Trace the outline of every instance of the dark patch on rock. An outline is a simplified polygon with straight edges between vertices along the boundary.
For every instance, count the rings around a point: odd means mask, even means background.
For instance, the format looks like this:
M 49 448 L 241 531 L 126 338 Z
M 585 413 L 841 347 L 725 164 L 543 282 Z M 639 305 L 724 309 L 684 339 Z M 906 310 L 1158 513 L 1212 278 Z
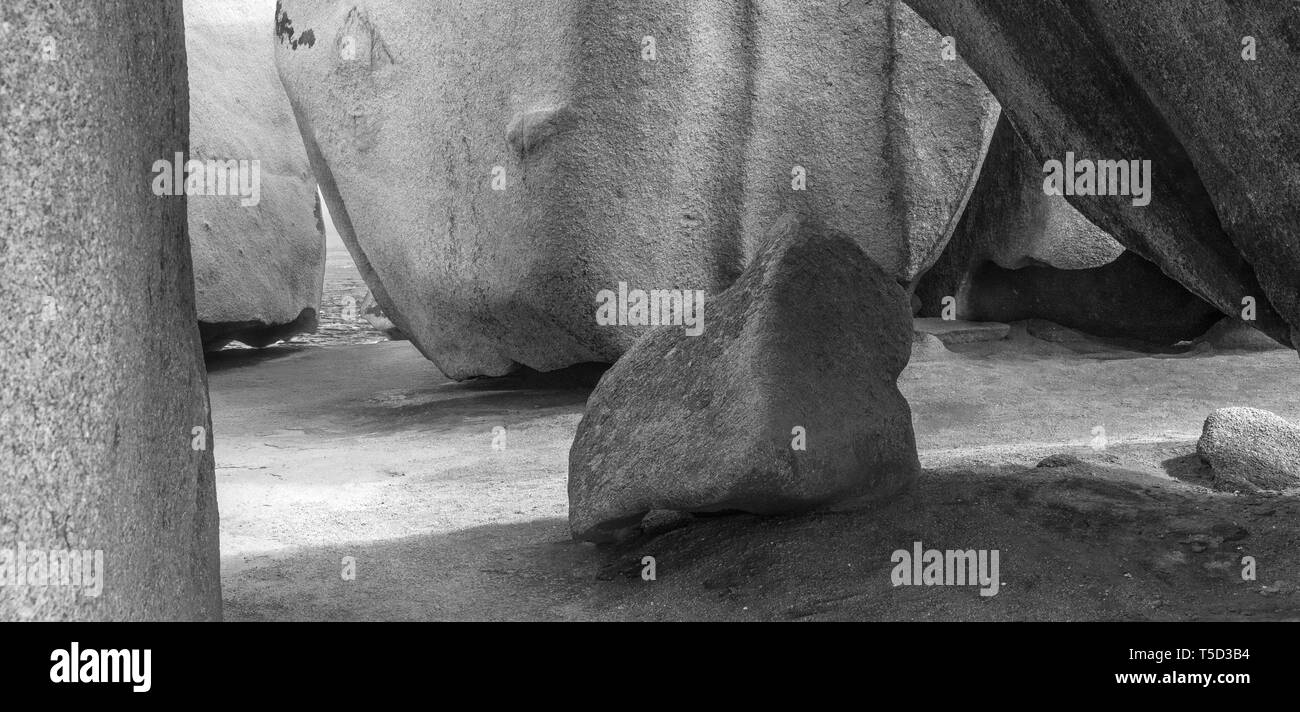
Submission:
M 291 322 L 280 324 L 257 321 L 224 322 L 214 323 L 199 321 L 199 326 L 202 343 L 205 351 L 217 351 L 234 340 L 255 348 L 262 348 L 288 339 L 296 334 L 314 332 L 317 327 L 317 314 L 315 309 L 308 308 L 301 311 L 298 317 Z
M 1043 319 L 1096 336 L 1133 339 L 1165 345 L 1192 339 L 1206 332 L 1222 315 L 1218 310 L 1163 273 L 1160 268 L 1129 250 L 1114 261 L 1096 268 L 1068 270 L 1039 265 L 1011 271 L 988 262 L 973 271 L 963 293 L 957 297 L 957 318 L 978 321 L 1011 322 L 1032 319 Z M 940 310 L 928 304 L 922 314 L 937 316 Z
M 314 31 L 310 29 L 303 31 L 296 39 L 292 21 L 282 7 L 281 3 L 277 0 L 275 28 L 275 33 L 282 43 L 287 44 L 291 49 L 296 50 L 301 46 L 313 47 L 315 43 Z

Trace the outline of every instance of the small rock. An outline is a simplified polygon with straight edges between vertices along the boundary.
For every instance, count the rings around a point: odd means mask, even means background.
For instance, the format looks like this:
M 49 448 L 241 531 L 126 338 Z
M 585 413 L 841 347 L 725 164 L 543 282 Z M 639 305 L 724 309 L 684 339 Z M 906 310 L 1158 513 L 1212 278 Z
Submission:
M 955 355 L 948 350 L 942 341 L 934 335 L 919 331 L 913 331 L 911 358 L 912 362 L 943 360 L 951 359 Z
M 1243 527 L 1227 523 L 1214 525 L 1211 530 L 1214 535 L 1220 538 L 1225 542 L 1234 542 L 1242 540 L 1249 536 L 1249 531 Z
M 1285 592 L 1287 589 L 1287 585 L 1284 581 L 1278 580 L 1271 585 L 1265 585 L 1261 586 L 1259 593 L 1265 596 L 1270 596 Z
M 1083 461 L 1075 455 L 1063 454 L 1053 454 L 1043 459 L 1037 463 L 1036 468 L 1049 468 L 1066 467 L 1078 465 L 1082 465 Z
M 1247 491 L 1283 489 L 1300 485 L 1300 428 L 1272 413 L 1260 409 L 1235 407 L 1216 410 L 1206 420 L 1197 448 L 1198 455 L 1211 466 L 1215 485 L 1221 489 Z

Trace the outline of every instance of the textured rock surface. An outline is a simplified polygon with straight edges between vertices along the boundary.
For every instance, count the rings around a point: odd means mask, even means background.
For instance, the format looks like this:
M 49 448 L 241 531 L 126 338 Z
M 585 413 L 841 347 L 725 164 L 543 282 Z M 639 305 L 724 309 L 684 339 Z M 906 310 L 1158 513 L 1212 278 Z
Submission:
M 910 484 L 919 470 L 909 407 L 895 381 L 907 363 L 913 338 L 905 294 L 895 281 L 866 258 L 851 238 L 801 223 L 791 216 L 777 222 L 755 260 L 730 289 L 706 303 L 706 327 L 700 336 L 687 336 L 681 327 L 664 327 L 647 333 L 606 373 L 591 396 L 570 452 L 569 487 L 570 527 L 575 538 L 598 540 L 613 530 L 634 524 L 650 510 L 784 512 L 856 495 L 886 496 Z M 806 449 L 795 449 L 796 427 L 804 428 Z
M 1153 343 L 1171 344 L 1202 335 L 1222 316 L 1219 311 L 1168 277 L 1155 265 L 1127 251 L 1115 261 L 1097 268 L 1068 270 L 1034 266 L 1010 271 L 988 262 L 968 276 L 956 297 L 956 316 L 962 320 L 1011 322 L 1029 319 L 1044 319 L 1097 336 L 1137 339 Z M 927 295 L 922 315 L 938 314 L 940 310 L 927 306 L 941 300 L 938 294 L 944 290 L 924 279 L 917 291 Z
M 814 214 L 829 228 L 853 235 L 875 263 L 902 281 L 909 281 L 936 261 L 957 224 L 979 174 L 999 113 L 996 103 L 963 61 L 942 59 L 942 37 L 902 2 L 865 3 L 848 12 L 840 1 L 759 0 L 752 32 L 754 71 L 746 80 L 755 90 L 744 170 L 747 177 L 743 221 L 748 254 L 777 217 L 794 208 Z M 791 166 L 807 169 L 807 191 L 791 191 Z
M 1207 418 L 1197 448 L 1198 455 L 1212 468 L 1215 486 L 1223 489 L 1249 491 L 1261 489 L 1274 490 L 1300 486 L 1300 428 L 1273 413 L 1259 409 L 1234 407 L 1218 409 Z
M 1002 3 L 973 0 L 907 0 L 942 33 L 955 36 L 963 58 L 983 78 L 1036 157 L 1063 159 L 1069 150 L 1081 157 L 1153 161 L 1153 201 L 1141 208 L 1125 196 L 1071 197 L 1071 203 L 1092 221 L 1226 314 L 1238 314 L 1244 297 L 1256 298 L 1259 328 L 1285 344 L 1300 321 L 1300 243 L 1293 238 L 1300 221 L 1300 125 L 1294 120 L 1300 95 L 1300 18 L 1289 3 L 1255 0 L 1226 3 L 1191 3 L 1175 0 L 1124 3 L 1093 0 Z M 1257 40 L 1257 60 L 1247 61 L 1241 56 L 1245 35 Z
M 810 211 L 830 227 L 861 237 L 864 250 L 890 273 L 908 279 L 938 256 L 971 189 L 996 119 L 996 104 L 962 62 L 941 60 L 939 36 L 899 2 L 870 3 L 849 13 L 836 0 L 718 0 L 663 3 L 544 1 L 524 4 L 487 0 L 430 6 L 386 0 L 364 3 L 283 0 L 277 22 L 277 64 L 300 121 L 313 166 L 336 222 L 383 311 L 442 371 L 455 378 L 504 374 L 521 364 L 540 370 L 618 358 L 639 334 L 638 329 L 603 329 L 593 320 L 595 294 L 625 281 L 633 288 L 722 290 L 736 279 L 771 221 L 788 208 Z M 793 190 L 795 166 L 805 170 L 806 190 Z
M 205 346 L 213 349 L 233 339 L 258 347 L 316 328 L 324 270 L 324 240 L 314 178 L 291 107 L 274 67 L 274 0 L 188 0 L 184 3 L 191 98 L 191 159 L 260 160 L 260 202 L 245 207 L 238 196 L 189 196 L 188 205 L 198 316 Z
M 151 163 L 187 148 L 188 110 L 183 25 L 180 4 L 126 0 L 110 3 L 61 3 L 16 0 L 4 4 L 0 46 L 0 187 L 5 193 L 0 219 L 0 345 L 0 549 L 63 550 L 70 548 L 104 551 L 102 595 L 90 598 L 71 586 L 0 586 L 0 619 L 99 620 L 216 619 L 221 608 L 212 448 L 191 449 L 192 427 L 210 428 L 206 380 L 195 315 L 184 197 L 156 197 L 151 190 Z

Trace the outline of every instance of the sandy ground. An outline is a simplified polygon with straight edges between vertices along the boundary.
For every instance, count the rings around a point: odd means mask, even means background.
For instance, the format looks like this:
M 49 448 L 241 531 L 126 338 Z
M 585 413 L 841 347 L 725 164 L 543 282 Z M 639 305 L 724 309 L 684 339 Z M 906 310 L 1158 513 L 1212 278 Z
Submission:
M 817 513 L 766 519 L 744 515 L 705 518 L 661 517 L 631 542 L 602 548 L 571 541 L 566 526 L 567 452 L 593 379 L 590 373 L 458 383 L 446 380 L 406 342 L 225 352 L 210 359 L 226 617 L 231 620 L 294 619 L 582 619 L 851 619 L 855 620 L 1300 619 L 1300 499 L 1293 495 L 1247 496 L 1210 490 L 1193 452 L 1204 417 L 1215 407 L 1249 404 L 1300 422 L 1300 365 L 1294 352 L 1160 356 L 1096 348 L 1083 354 L 1015 332 L 1007 341 L 953 347 L 959 352 L 935 360 L 914 360 L 899 381 L 912 409 L 925 474 L 910 492 L 887 503 L 848 502 Z M 996 596 L 981 597 L 975 587 L 892 587 L 890 554 L 918 541 L 928 548 L 998 549 L 1002 587 Z M 1074 453 L 1081 462 L 1061 467 L 1034 467 L 1043 457 Z M 1242 580 L 1242 556 L 1255 557 L 1257 581 Z M 657 580 L 643 581 L 640 561 L 655 556 Z M 342 580 L 343 557 L 355 557 L 356 580 Z M 493 449 L 494 428 L 505 427 L 504 449 Z

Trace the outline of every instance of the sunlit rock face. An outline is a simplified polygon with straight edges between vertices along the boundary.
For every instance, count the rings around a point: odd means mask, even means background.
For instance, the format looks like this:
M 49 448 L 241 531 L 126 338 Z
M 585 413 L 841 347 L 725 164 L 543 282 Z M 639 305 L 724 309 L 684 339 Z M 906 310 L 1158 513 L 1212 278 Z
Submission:
M 1291 3 L 1245 0 L 1227 3 L 1189 3 L 1176 0 L 1119 3 L 1100 0 L 1050 0 L 1024 4 L 976 0 L 907 0 L 942 33 L 955 37 L 961 55 L 988 85 L 1039 160 L 1062 160 L 1070 153 L 1085 158 L 1151 161 L 1151 201 L 1143 206 L 1123 195 L 1069 196 L 1070 202 L 1092 221 L 1226 314 L 1250 313 L 1259 329 L 1282 342 L 1292 340 L 1300 321 L 1300 137 L 1295 116 L 1300 95 L 1300 19 Z
M 277 63 L 329 208 L 384 314 L 452 378 L 505 374 L 520 365 L 542 370 L 618 358 L 644 328 L 603 326 L 595 320 L 596 295 L 624 283 L 631 289 L 690 289 L 715 294 L 733 282 L 753 255 L 760 237 L 784 210 L 798 210 L 858 239 L 867 255 L 899 281 L 909 281 L 937 258 L 972 188 L 996 120 L 998 106 L 962 61 L 944 56 L 941 37 L 899 2 L 868 3 L 846 12 L 839 2 L 684 0 L 667 3 L 479 0 L 459 3 L 281 1 L 276 19 Z
M 151 187 L 150 163 L 188 150 L 188 110 L 181 4 L 138 0 L 86 3 L 9 0 L 3 7 L 0 48 L 0 188 L 5 194 L 0 217 L 0 352 L 0 553 L 6 585 L 0 586 L 0 620 L 211 620 L 221 617 L 218 526 L 207 384 L 195 315 L 185 196 L 156 196 Z
M 188 0 L 184 4 L 191 104 L 191 156 L 205 164 L 224 168 L 232 161 L 247 161 L 235 179 L 199 194 L 189 196 L 188 208 L 199 323 L 206 349 L 218 348 L 232 339 L 259 347 L 316 327 L 324 272 L 325 246 L 315 182 L 291 107 L 274 67 L 274 0 Z

